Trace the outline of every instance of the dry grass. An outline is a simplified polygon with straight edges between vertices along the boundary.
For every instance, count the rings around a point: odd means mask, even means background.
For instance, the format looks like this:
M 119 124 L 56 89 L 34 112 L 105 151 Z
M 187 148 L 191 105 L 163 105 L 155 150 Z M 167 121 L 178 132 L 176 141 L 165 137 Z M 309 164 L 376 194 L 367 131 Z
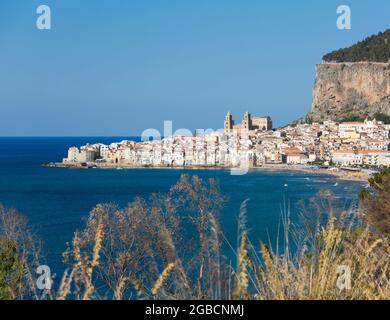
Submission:
M 197 177 L 184 176 L 165 194 L 156 194 L 145 200 L 138 197 L 123 210 L 113 205 L 98 205 L 91 213 L 84 230 L 75 233 L 72 244 L 64 256 L 70 270 L 69 275 L 64 275 L 57 298 L 94 299 L 200 299 L 208 298 L 220 299 L 229 297 L 229 291 L 226 283 L 228 266 L 222 261 L 220 250 L 220 233 L 217 215 L 224 200 L 220 195 L 215 181 L 211 180 L 206 183 Z
M 165 195 L 154 195 L 147 201 L 138 198 L 124 210 L 111 205 L 99 205 L 92 211 L 85 230 L 75 233 L 72 250 L 67 253 L 68 260 L 73 261 L 70 276 L 64 276 L 58 298 L 64 299 L 70 292 L 70 282 L 74 282 L 72 298 L 81 299 L 258 299 L 266 300 L 309 299 L 390 299 L 390 246 L 387 238 L 372 234 L 368 228 L 356 228 L 353 224 L 324 203 L 332 197 L 327 193 L 320 194 L 319 205 L 310 205 L 310 216 L 316 215 L 315 209 L 319 211 L 317 220 L 313 222 L 303 221 L 304 232 L 293 232 L 288 214 L 284 216 L 284 248 L 281 253 L 262 243 L 257 251 L 249 239 L 246 224 L 246 200 L 241 207 L 238 221 L 237 256 L 236 268 L 232 268 L 220 253 L 222 233 L 219 226 L 217 216 L 223 202 L 214 181 L 205 183 L 196 177 L 182 176 L 178 183 Z M 341 273 L 347 267 L 351 272 L 351 288 L 340 290 Z M 291 248 L 291 235 L 295 233 L 297 247 Z M 324 211 L 328 212 L 326 220 Z
M 175 263 L 170 263 L 164 270 L 159 277 L 151 290 L 152 295 L 156 295 L 158 291 L 164 284 L 167 280 L 169 276 L 170 272 L 171 273 L 175 266 Z
M 225 200 L 220 194 L 214 180 L 205 182 L 197 177 L 184 176 L 165 194 L 156 194 L 147 199 L 136 198 L 127 208 L 121 209 L 114 205 L 99 205 L 93 209 L 83 230 L 75 233 L 72 242 L 64 255 L 64 260 L 68 267 L 57 290 L 56 299 L 204 299 L 259 299 L 263 300 L 310 299 L 390 299 L 390 250 L 389 239 L 382 235 L 371 233 L 369 226 L 362 228 L 339 215 L 331 207 L 324 206 L 325 200 L 331 198 L 327 192 L 320 197 L 320 206 L 310 206 L 310 217 L 317 216 L 312 222 L 303 221 L 298 232 L 292 228 L 288 213 L 284 218 L 284 247 L 281 251 L 278 244 L 275 251 L 263 243 L 257 248 L 251 243 L 246 224 L 246 200 L 241 206 L 238 223 L 236 258 L 236 266 L 232 267 L 221 253 L 221 239 L 227 240 L 221 231 L 218 220 L 218 214 Z M 340 290 L 340 272 L 348 267 L 351 274 L 351 288 Z M 323 218 L 326 210 L 328 219 Z
M 274 253 L 262 243 L 260 257 L 252 255 L 250 266 L 248 273 L 255 275 L 256 281 L 254 286 L 256 290 L 252 298 L 270 300 L 332 300 L 343 299 L 359 300 L 390 299 L 390 247 L 388 239 L 376 237 L 367 229 L 357 231 L 353 228 L 347 228 L 337 222 L 336 218 L 331 217 L 326 225 L 318 229 L 314 247 L 307 247 L 313 241 L 308 241 L 308 245 L 300 246 L 294 256 Z M 343 276 L 345 270 L 350 270 L 350 287 L 343 286 Z M 246 249 L 241 248 L 239 254 L 244 254 Z M 246 247 L 251 247 L 248 242 Z

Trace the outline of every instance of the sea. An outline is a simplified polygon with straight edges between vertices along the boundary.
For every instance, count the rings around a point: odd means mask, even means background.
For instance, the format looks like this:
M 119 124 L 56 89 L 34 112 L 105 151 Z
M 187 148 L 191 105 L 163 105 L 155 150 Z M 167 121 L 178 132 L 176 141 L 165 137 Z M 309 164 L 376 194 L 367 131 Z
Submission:
M 124 207 L 137 196 L 146 197 L 153 193 L 167 191 L 179 178 L 181 174 L 197 175 L 204 179 L 215 178 L 219 184 L 221 192 L 228 199 L 220 215 L 221 228 L 226 241 L 235 244 L 237 237 L 237 220 L 241 204 L 247 199 L 247 225 L 252 242 L 275 243 L 279 233 L 283 215 L 289 210 L 292 223 L 299 224 L 299 217 L 304 203 L 308 204 L 311 199 L 316 199 L 321 191 L 330 192 L 332 200 L 342 209 L 347 210 L 357 202 L 357 195 L 362 186 L 362 182 L 345 181 L 326 175 L 289 171 L 272 171 L 253 170 L 243 176 L 231 175 L 230 170 L 220 169 L 190 169 L 186 170 L 176 169 L 76 169 L 43 167 L 42 164 L 54 161 L 61 161 L 67 154 L 67 149 L 72 146 L 79 146 L 89 143 L 103 143 L 107 144 L 124 140 L 140 140 L 136 137 L 0 137 L 0 204 L 9 208 L 14 208 L 27 217 L 31 227 L 43 243 L 43 250 L 46 262 L 54 271 L 62 271 L 62 254 L 66 248 L 66 243 L 71 241 L 74 231 L 83 227 L 90 211 L 98 203 L 114 203 Z M 230 250 L 226 243 L 223 248 Z

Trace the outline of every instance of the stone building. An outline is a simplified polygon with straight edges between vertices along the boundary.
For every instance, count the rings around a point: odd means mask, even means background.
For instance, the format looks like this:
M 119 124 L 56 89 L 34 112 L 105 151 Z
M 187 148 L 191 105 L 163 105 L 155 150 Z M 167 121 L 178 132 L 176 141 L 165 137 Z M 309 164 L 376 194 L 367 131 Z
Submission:
M 225 117 L 224 126 L 224 132 L 230 132 L 239 133 L 253 131 L 258 130 L 263 131 L 267 131 L 272 130 L 272 119 L 268 116 L 254 116 L 253 118 L 249 112 L 245 112 L 243 118 L 242 122 L 239 124 L 235 124 L 231 113 L 229 111 Z
M 91 148 L 84 148 L 80 149 L 76 147 L 72 147 L 68 149 L 68 157 L 62 160 L 66 163 L 83 163 L 92 162 L 96 160 L 99 156 L 99 151 Z

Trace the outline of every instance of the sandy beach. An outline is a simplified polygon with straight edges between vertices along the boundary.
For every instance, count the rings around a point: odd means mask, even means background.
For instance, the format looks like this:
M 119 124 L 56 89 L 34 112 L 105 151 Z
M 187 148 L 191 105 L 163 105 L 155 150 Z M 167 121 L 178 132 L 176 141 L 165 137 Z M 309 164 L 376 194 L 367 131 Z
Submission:
M 296 171 L 305 172 L 309 174 L 319 174 L 330 175 L 342 180 L 361 181 L 363 182 L 368 180 L 370 173 L 368 170 L 357 170 L 349 168 L 327 167 L 329 168 L 304 165 L 269 164 L 266 164 L 260 167 L 250 167 L 250 171 L 256 170 L 271 171 Z M 42 166 L 49 167 L 82 169 L 94 168 L 105 169 L 146 169 L 144 168 L 153 169 L 186 169 L 190 170 L 209 169 L 234 169 L 234 168 L 218 166 L 188 166 L 184 167 L 174 166 L 170 167 L 166 166 L 137 166 L 129 164 L 98 163 L 88 163 L 88 165 L 83 165 L 79 163 L 67 163 L 51 162 Z
M 287 165 L 281 164 L 279 165 L 265 165 L 259 168 L 255 168 L 256 170 L 279 171 L 299 171 L 308 173 L 313 174 L 320 174 L 331 175 L 343 180 L 360 181 L 367 181 L 370 175 L 370 172 L 365 170 L 357 171 L 351 170 L 353 169 L 335 167 L 323 168 L 313 166 L 299 165 Z

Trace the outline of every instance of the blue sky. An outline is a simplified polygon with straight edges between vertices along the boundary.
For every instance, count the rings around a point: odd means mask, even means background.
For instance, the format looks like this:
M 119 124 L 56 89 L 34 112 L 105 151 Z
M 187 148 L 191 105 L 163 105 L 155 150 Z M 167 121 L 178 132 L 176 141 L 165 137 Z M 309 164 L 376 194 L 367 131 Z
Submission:
M 236 120 L 240 120 L 244 111 L 260 115 L 271 115 L 276 125 L 283 125 L 299 117 L 308 111 L 311 101 L 311 91 L 315 75 L 315 66 L 324 54 L 334 49 L 348 46 L 361 39 L 390 27 L 390 2 L 386 0 L 359 1 L 307 0 L 296 1 L 204 0 L 38 0 L 0 0 L 0 136 L 91 135 L 138 135 L 146 128 L 162 129 L 164 120 L 172 120 L 174 129 L 220 128 L 225 114 L 230 109 Z M 336 28 L 336 7 L 342 4 L 348 4 L 352 10 L 352 30 L 342 32 Z M 40 31 L 35 26 L 37 17 L 36 8 L 42 4 L 50 5 L 52 12 L 52 31 Z

